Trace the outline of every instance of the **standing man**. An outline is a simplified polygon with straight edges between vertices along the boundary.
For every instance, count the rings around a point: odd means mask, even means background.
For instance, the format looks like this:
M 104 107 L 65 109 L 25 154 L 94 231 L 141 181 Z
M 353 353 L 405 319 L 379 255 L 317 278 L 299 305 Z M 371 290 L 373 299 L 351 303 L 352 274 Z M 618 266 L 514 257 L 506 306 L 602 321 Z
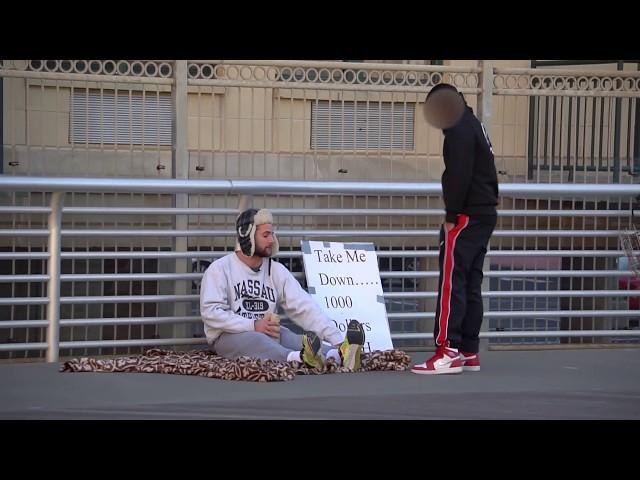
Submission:
M 445 168 L 442 178 L 442 187 L 446 213 L 445 221 L 440 230 L 439 279 L 439 291 L 434 330 L 436 353 L 424 363 L 413 366 L 411 372 L 419 374 L 446 374 L 480 370 L 479 351 L 479 334 L 483 318 L 483 306 L 481 292 L 483 273 L 482 267 L 490 238 L 497 222 L 498 184 L 492 146 L 485 129 L 459 92 L 452 85 L 441 83 L 432 88 L 425 101 L 425 115 L 430 124 L 443 130 L 444 138 L 443 153 Z

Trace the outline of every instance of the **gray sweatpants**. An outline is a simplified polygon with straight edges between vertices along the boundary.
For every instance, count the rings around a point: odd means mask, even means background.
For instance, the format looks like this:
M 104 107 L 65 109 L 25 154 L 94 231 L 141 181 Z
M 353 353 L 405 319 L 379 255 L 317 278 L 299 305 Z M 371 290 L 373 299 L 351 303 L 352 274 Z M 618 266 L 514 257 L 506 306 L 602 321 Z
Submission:
M 248 356 L 254 358 L 265 359 L 269 359 L 283 362 L 287 361 L 288 354 L 292 351 L 300 351 L 302 348 L 302 335 L 296 334 L 282 325 L 280 331 L 280 341 L 261 332 L 223 333 L 216 339 L 213 345 L 213 350 L 222 357 L 234 360 L 242 356 Z M 322 350 L 325 355 L 333 347 L 323 343 Z

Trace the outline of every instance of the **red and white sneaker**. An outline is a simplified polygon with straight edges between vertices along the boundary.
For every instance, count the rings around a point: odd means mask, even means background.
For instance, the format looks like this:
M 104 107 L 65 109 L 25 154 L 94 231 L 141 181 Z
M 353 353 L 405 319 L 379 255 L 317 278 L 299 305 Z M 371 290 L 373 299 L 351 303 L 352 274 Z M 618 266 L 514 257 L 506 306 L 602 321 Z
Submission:
M 460 355 L 457 350 L 444 346 L 439 346 L 437 349 L 435 354 L 425 362 L 414 366 L 411 370 L 412 373 L 421 374 L 448 374 L 461 373 L 463 369 Z
M 460 358 L 462 365 L 463 371 L 480 371 L 480 366 L 479 355 L 476 353 L 460 352 Z

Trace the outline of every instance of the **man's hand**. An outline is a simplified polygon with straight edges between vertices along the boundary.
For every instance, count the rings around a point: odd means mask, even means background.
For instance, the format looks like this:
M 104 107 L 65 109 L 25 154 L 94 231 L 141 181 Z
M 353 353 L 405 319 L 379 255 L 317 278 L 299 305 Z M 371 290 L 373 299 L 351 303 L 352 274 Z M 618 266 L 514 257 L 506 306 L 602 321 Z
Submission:
M 271 318 L 271 313 L 267 313 L 263 318 L 255 321 L 254 325 L 255 331 L 263 333 L 274 338 L 279 338 L 280 332 L 280 326 L 279 322 L 273 321 Z
M 448 232 L 453 229 L 456 225 L 456 224 L 449 222 L 445 222 L 444 225 L 445 231 Z

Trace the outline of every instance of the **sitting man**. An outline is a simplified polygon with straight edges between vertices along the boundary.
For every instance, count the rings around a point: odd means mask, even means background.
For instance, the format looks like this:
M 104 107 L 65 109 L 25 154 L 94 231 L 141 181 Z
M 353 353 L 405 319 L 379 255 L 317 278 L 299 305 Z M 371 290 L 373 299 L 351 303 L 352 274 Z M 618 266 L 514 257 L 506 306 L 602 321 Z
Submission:
M 273 230 L 273 216 L 268 210 L 247 209 L 238 216 L 236 223 L 237 242 L 235 251 L 212 263 L 204 273 L 201 285 L 200 310 L 208 343 L 218 355 L 232 360 L 242 356 L 281 361 L 294 361 L 303 362 L 310 368 L 323 368 L 325 358 L 334 358 L 337 363 L 353 371 L 360 369 L 360 353 L 365 340 L 364 331 L 361 324 L 354 319 L 349 323 L 345 339 L 332 320 L 325 314 L 283 264 L 271 260 L 278 251 L 278 241 Z M 278 306 L 282 307 L 291 320 L 304 329 L 304 335 L 298 335 L 280 324 L 276 313 Z M 331 345 L 323 345 L 323 340 Z

